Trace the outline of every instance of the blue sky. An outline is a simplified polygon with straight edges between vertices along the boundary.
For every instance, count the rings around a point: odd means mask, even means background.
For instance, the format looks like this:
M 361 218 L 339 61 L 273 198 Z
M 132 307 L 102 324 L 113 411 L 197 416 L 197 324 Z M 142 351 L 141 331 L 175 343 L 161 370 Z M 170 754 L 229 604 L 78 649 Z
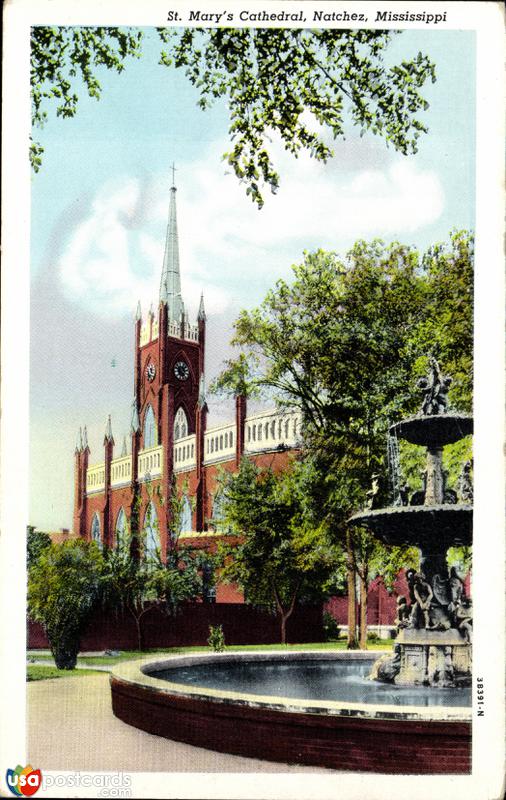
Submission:
M 48 530 L 72 525 L 73 451 L 78 426 L 88 424 L 92 463 L 102 459 L 102 441 L 107 413 L 111 413 L 117 446 L 128 429 L 133 383 L 133 314 L 139 298 L 145 311 L 157 299 L 168 209 L 171 163 L 175 160 L 183 295 L 191 315 L 195 313 L 203 289 L 209 318 L 207 377 L 212 378 L 226 354 L 232 321 L 240 309 L 258 303 L 278 277 L 289 278 L 291 265 L 301 260 L 303 250 L 322 247 L 344 253 L 357 238 L 395 239 L 423 248 L 447 238 L 451 228 L 474 228 L 474 173 L 475 73 L 473 32 L 440 30 L 404 31 L 389 48 L 389 59 L 409 59 L 422 50 L 436 62 L 438 81 L 423 90 L 431 105 L 424 118 L 429 127 L 416 156 L 402 157 L 378 138 L 349 131 L 346 142 L 336 144 L 336 157 L 325 166 L 303 156 L 296 160 L 272 145 L 282 184 L 276 197 L 268 196 L 262 212 L 253 205 L 220 158 L 228 148 L 226 107 L 221 105 L 202 113 L 196 106 L 196 94 L 182 73 L 158 65 L 159 42 L 155 30 L 147 30 L 142 60 L 132 60 L 122 75 L 103 71 L 103 94 L 99 103 L 81 93 L 78 114 L 70 120 L 51 118 L 36 137 L 45 147 L 42 170 L 32 178 L 31 417 L 31 523 Z M 228 415 L 224 403 L 211 399 L 211 422 Z

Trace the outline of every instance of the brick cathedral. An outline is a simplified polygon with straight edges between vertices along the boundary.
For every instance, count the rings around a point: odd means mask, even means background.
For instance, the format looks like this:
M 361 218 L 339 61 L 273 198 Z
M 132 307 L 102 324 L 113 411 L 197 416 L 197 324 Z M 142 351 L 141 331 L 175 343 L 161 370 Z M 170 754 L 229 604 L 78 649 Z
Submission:
M 157 312 L 150 311 L 144 320 L 138 304 L 134 328 L 133 397 L 129 448 L 125 439 L 119 455 L 116 450 L 110 416 L 105 429 L 103 459 L 91 463 L 86 427 L 80 430 L 75 452 L 74 534 L 113 548 L 128 528 L 132 514 L 136 512 L 144 538 L 144 548 L 149 552 L 160 552 L 163 561 L 171 544 L 171 531 L 177 530 L 179 546 L 192 545 L 213 551 L 220 534 L 215 522 L 219 500 L 217 477 L 219 469 L 235 471 L 244 455 L 261 465 L 280 470 L 284 468 L 297 444 L 300 420 L 297 412 L 268 411 L 248 416 L 246 397 L 237 396 L 230 423 L 208 428 L 208 408 L 205 389 L 206 314 L 202 295 L 196 321 L 191 324 L 182 298 L 176 208 L 176 187 L 171 185 L 169 214 Z M 239 601 L 243 598 L 231 587 L 217 585 L 216 601 Z M 172 506 L 169 500 L 174 484 L 181 502 L 180 520 L 169 520 Z

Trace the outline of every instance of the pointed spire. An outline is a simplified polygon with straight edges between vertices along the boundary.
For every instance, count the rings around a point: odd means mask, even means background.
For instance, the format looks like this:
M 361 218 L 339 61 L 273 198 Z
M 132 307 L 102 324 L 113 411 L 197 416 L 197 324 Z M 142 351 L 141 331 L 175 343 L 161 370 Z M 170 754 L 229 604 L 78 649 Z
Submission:
M 181 289 L 179 259 L 179 253 L 176 208 L 176 188 L 174 184 L 174 168 L 173 171 L 173 184 L 170 190 L 169 216 L 160 289 L 160 302 L 166 302 L 168 306 L 168 320 L 179 321 L 181 312 Z
M 204 297 L 203 292 L 202 290 L 201 295 L 199 307 L 197 318 L 198 321 L 204 321 L 206 320 L 206 316 L 204 304 Z
M 135 317 L 136 322 L 137 321 L 140 321 L 142 318 L 141 304 L 139 299 L 137 306 Z
M 123 457 L 127 456 L 127 447 L 126 436 L 124 436 L 123 439 L 123 441 L 121 453 L 121 457 Z
M 109 415 L 107 421 L 104 439 L 104 443 L 110 443 L 114 444 L 114 441 L 112 432 L 111 415 Z
M 205 378 L 203 372 L 200 377 L 199 386 L 198 405 L 201 409 L 207 405 L 206 395 Z
M 82 428 L 79 428 L 79 430 L 76 441 L 75 452 L 76 454 L 82 452 L 83 450 Z
M 132 406 L 131 427 L 132 433 L 136 433 L 140 431 L 140 423 L 136 400 L 134 399 Z
M 87 435 L 87 428 L 85 425 L 83 431 L 82 443 L 82 447 L 83 451 L 88 450 L 89 450 L 88 440 Z

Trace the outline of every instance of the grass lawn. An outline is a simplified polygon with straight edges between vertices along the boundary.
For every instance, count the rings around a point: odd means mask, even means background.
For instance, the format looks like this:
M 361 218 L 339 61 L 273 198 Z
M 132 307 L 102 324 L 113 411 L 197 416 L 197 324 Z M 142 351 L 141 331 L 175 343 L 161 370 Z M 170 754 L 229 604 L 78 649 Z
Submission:
M 60 670 L 51 665 L 29 665 L 27 667 L 27 680 L 28 682 L 73 676 L 79 676 L 93 674 L 97 674 L 97 670 L 89 669 Z
M 163 650 L 149 650 L 141 651 L 135 650 L 123 651 L 117 656 L 78 656 L 78 663 L 82 666 L 113 666 L 118 663 L 145 657 L 170 655 L 210 651 L 207 646 L 195 646 L 193 647 L 171 648 Z M 338 640 L 338 641 L 284 645 L 280 644 L 260 645 L 232 645 L 225 648 L 229 652 L 248 650 L 277 651 L 283 650 L 287 651 L 294 650 L 332 650 L 341 651 L 346 649 L 346 639 Z M 386 639 L 367 643 L 370 651 L 390 649 L 393 643 L 393 639 Z M 35 655 L 33 650 L 31 656 L 38 661 L 47 661 L 49 666 L 54 664 L 52 656 L 48 654 Z M 72 671 L 58 671 L 53 667 L 53 671 L 59 674 L 46 677 L 60 677 L 75 672 L 86 673 L 83 669 Z M 32 665 L 29 669 L 36 669 L 47 670 L 49 667 Z M 41 679 L 45 676 L 41 674 L 41 678 L 29 678 L 29 680 L 36 680 Z

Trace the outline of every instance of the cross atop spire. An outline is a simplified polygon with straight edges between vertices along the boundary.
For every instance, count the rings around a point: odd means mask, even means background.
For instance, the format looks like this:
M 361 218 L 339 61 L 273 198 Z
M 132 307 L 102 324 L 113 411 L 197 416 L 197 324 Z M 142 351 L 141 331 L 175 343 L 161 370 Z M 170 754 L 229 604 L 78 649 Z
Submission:
M 179 253 L 176 208 L 175 168 L 173 164 L 172 169 L 173 184 L 170 190 L 169 216 L 160 288 L 160 302 L 167 302 L 169 320 L 179 322 L 182 309 L 181 287 L 179 261 Z
M 174 162 L 173 163 L 171 168 L 172 172 L 172 187 L 170 187 L 176 189 L 175 184 L 175 174 L 176 170 Z

